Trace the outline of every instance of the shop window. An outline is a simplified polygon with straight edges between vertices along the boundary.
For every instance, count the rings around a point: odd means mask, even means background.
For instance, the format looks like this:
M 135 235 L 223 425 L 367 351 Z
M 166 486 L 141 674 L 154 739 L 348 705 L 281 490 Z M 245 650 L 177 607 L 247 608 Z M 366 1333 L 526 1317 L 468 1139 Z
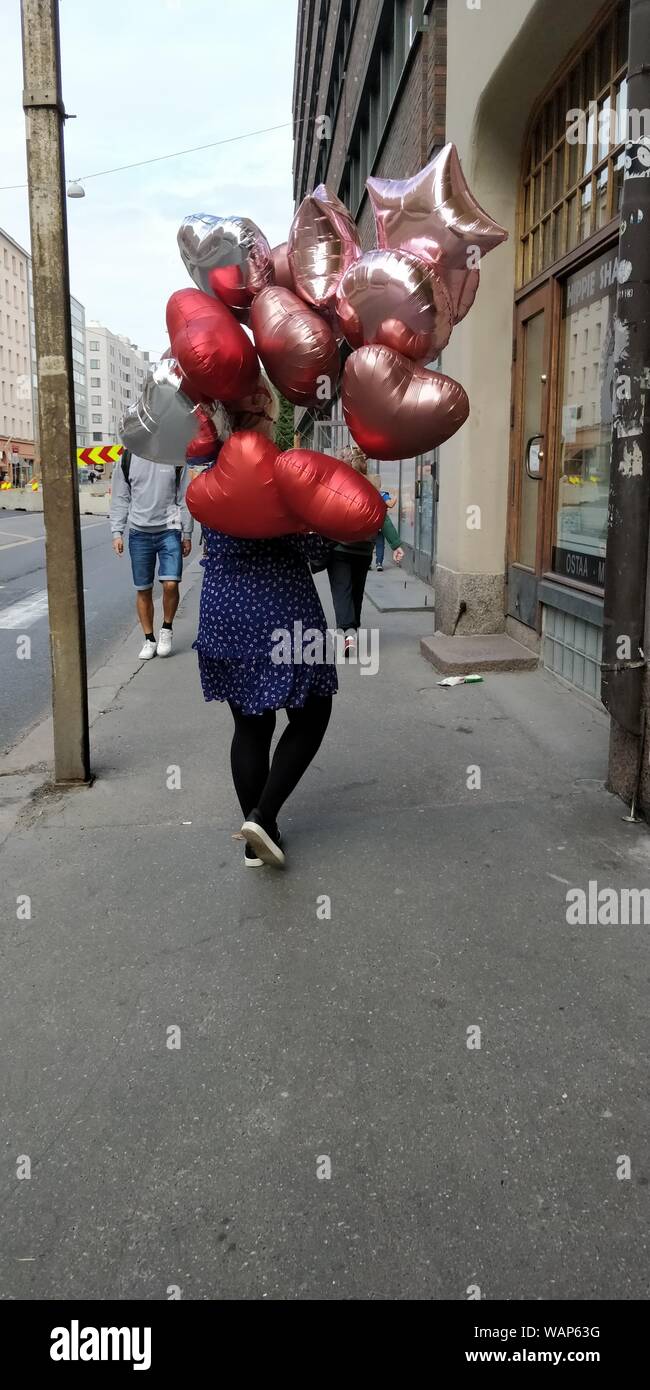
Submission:
M 415 499 L 416 465 L 415 458 L 402 461 L 400 471 L 401 488 L 400 493 L 399 530 L 401 538 L 407 546 L 414 547 L 415 541 Z
M 558 482 L 553 569 L 565 577 L 602 588 L 604 575 L 611 444 L 614 355 L 614 329 L 617 277 L 617 249 L 613 248 L 569 277 L 564 283 L 561 346 L 564 359 L 560 381 L 560 415 L 558 425 Z M 577 375 L 570 365 L 578 342 L 580 367 Z
M 614 219 L 620 210 L 623 178 L 624 149 L 628 126 L 626 69 L 629 0 L 623 0 L 608 14 L 586 49 L 566 76 L 562 77 L 535 116 L 523 160 L 524 180 L 521 198 L 518 285 L 524 285 Z

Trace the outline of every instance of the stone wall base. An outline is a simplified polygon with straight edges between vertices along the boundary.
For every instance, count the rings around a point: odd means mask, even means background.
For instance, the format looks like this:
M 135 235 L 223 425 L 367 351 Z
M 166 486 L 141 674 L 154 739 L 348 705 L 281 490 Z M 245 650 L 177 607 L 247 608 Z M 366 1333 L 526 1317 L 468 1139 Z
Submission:
M 456 572 L 437 563 L 434 573 L 436 629 L 448 635 L 458 635 L 478 633 L 498 633 L 505 631 L 504 600 L 504 574 L 479 574 Z M 460 615 L 461 604 L 467 606 Z

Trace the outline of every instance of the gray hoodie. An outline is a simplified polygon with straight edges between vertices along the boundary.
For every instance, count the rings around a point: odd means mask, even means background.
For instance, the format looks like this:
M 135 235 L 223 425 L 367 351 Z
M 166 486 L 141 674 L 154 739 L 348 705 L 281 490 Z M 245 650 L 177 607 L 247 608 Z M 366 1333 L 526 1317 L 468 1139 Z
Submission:
M 185 496 L 190 479 L 189 468 L 185 463 L 176 488 L 176 470 L 174 466 L 154 463 L 132 454 L 130 465 L 128 486 L 120 462 L 113 468 L 110 517 L 112 535 L 123 535 L 128 519 L 131 530 L 142 531 L 181 530 L 183 537 L 191 536 L 194 523 L 185 503 Z

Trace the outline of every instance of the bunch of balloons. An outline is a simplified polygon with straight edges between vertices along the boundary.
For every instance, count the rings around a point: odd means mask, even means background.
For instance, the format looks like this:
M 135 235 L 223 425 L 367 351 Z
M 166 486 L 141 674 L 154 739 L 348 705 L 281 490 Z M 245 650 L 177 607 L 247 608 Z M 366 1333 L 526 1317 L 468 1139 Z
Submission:
M 346 465 L 308 449 L 280 453 L 271 442 L 279 408 L 273 386 L 296 406 L 326 408 L 340 390 L 345 420 L 355 441 L 368 456 L 387 461 L 429 451 L 453 435 L 467 419 L 470 404 L 460 383 L 426 366 L 447 344 L 454 328 L 470 310 L 478 289 L 480 259 L 508 235 L 476 202 L 465 180 L 455 147 L 449 143 L 414 177 L 404 180 L 369 178 L 366 183 L 376 219 L 377 248 L 363 253 L 357 228 L 344 204 L 323 183 L 304 199 L 294 217 L 286 243 L 273 248 L 250 218 L 202 214 L 186 217 L 178 233 L 179 251 L 195 287 L 174 292 L 166 306 L 170 349 L 147 378 L 141 398 L 128 409 L 119 427 L 124 447 L 160 463 L 219 461 L 217 467 L 192 482 L 187 502 L 198 520 L 234 535 L 259 537 L 315 528 L 345 541 L 373 535 L 383 523 L 384 505 L 373 485 Z M 341 345 L 344 338 L 351 349 L 341 372 Z

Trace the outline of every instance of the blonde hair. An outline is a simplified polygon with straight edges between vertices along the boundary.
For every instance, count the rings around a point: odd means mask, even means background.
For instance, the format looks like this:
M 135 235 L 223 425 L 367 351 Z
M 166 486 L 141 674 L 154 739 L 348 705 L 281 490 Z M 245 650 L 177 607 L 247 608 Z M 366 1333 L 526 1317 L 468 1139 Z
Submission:
M 357 471 L 363 471 L 367 466 L 367 456 L 356 443 L 341 450 L 341 460 L 348 463 Z

